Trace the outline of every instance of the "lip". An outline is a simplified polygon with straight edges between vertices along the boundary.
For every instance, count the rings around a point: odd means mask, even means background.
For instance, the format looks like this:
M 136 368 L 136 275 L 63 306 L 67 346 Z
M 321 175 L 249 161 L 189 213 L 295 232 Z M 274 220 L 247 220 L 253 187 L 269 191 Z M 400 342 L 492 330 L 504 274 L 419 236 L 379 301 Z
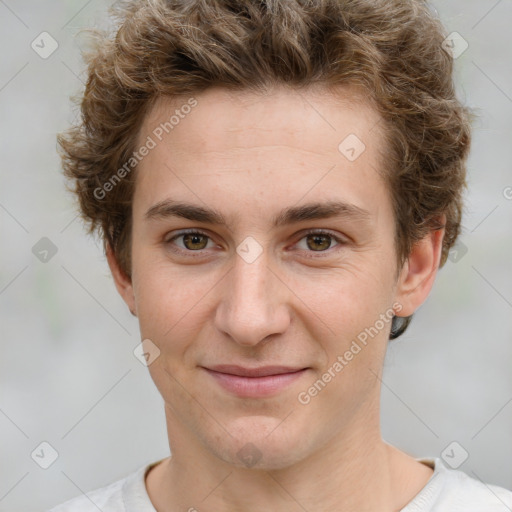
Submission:
M 219 385 L 227 391 L 241 397 L 247 397 L 256 398 L 274 395 L 279 392 L 304 375 L 310 368 L 293 368 L 281 366 L 269 366 L 251 369 L 233 365 L 219 365 L 211 368 L 202 367 Z
M 254 368 L 248 368 L 236 365 L 229 365 L 225 364 L 223 365 L 218 365 L 206 368 L 213 371 L 237 376 L 250 377 L 262 377 L 296 372 L 305 368 L 303 367 L 297 367 L 277 366 L 277 365 Z

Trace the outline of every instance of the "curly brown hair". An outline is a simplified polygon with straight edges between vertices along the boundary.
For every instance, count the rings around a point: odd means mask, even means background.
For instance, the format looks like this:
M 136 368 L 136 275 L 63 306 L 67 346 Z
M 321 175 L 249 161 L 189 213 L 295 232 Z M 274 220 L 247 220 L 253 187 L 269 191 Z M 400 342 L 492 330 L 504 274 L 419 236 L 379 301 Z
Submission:
M 131 277 L 131 207 L 136 172 L 127 173 L 108 193 L 98 199 L 98 192 L 133 156 L 138 133 L 143 120 L 158 97 L 199 93 L 212 86 L 264 92 L 268 86 L 284 83 L 299 88 L 322 84 L 327 89 L 348 85 L 359 87 L 382 117 L 387 147 L 384 171 L 394 208 L 397 257 L 401 268 L 413 245 L 431 230 L 440 228 L 439 215 L 446 215 L 441 267 L 460 232 L 463 192 L 466 185 L 466 163 L 471 139 L 470 128 L 472 113 L 456 99 L 453 77 L 453 57 L 443 49 L 444 28 L 425 0 L 138 0 L 117 3 L 111 13 L 116 20 L 112 32 L 93 31 L 98 35 L 97 43 L 85 57 L 88 67 L 88 81 L 80 100 L 81 120 L 58 138 L 65 176 L 73 182 L 70 189 L 78 198 L 82 218 L 88 225 L 90 234 L 97 231 L 102 237 L 105 251 L 110 246 L 123 272 Z M 405 331 L 411 318 L 394 317 L 390 338 L 395 338 Z

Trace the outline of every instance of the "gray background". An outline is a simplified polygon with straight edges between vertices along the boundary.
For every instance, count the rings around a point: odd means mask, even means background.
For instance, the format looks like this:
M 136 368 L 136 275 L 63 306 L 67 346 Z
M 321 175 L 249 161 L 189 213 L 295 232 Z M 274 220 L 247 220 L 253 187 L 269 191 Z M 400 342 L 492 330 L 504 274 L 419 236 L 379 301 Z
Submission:
M 36 512 L 120 478 L 142 465 L 169 455 L 162 401 L 145 368 L 132 354 L 140 340 L 137 319 L 131 316 L 114 287 L 99 241 L 86 237 L 70 194 L 65 191 L 55 140 L 56 132 L 66 129 L 76 116 L 68 96 L 79 92 L 85 75 L 79 52 L 85 40 L 76 34 L 81 27 L 105 26 L 108 3 L 92 0 L 30 2 L 20 0 L 0 0 L 1 69 L 0 74 L 1 163 L 0 186 L 0 330 L 2 353 L 0 360 L 0 511 Z M 459 469 L 486 482 L 512 488 L 512 270 L 512 190 L 512 97 L 511 32 L 512 1 L 452 0 L 434 3 L 449 33 L 457 30 L 470 45 L 456 61 L 456 81 L 461 97 L 480 115 L 474 126 L 474 143 L 469 164 L 469 188 L 460 246 L 440 272 L 432 294 L 417 313 L 406 335 L 390 344 L 383 381 L 382 422 L 384 439 L 417 457 L 439 456 L 452 441 L 459 443 L 450 455 L 460 459 L 466 449 L 469 456 Z M 42 31 L 48 31 L 60 46 L 51 56 L 43 60 L 30 46 Z M 51 444 L 60 456 L 46 471 L 30 457 L 43 440 Z M 31 248 L 43 237 L 48 237 L 59 250 L 46 264 L 34 255 Z

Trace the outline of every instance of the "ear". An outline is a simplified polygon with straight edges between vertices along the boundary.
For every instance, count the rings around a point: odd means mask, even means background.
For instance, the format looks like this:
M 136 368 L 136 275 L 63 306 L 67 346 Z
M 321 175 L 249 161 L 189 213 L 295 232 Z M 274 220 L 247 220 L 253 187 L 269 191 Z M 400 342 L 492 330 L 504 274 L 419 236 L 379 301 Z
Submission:
M 399 316 L 403 317 L 412 315 L 426 299 L 432 288 L 438 270 L 442 252 L 442 244 L 445 232 L 444 226 L 446 219 L 444 215 L 440 219 L 440 223 L 443 227 L 439 229 L 431 230 L 429 234 L 415 244 L 401 271 L 397 282 L 396 295 L 396 301 L 402 305 Z
M 132 315 L 136 316 L 135 298 L 134 296 L 132 282 L 131 278 L 125 274 L 125 272 L 121 269 L 110 245 L 107 241 L 105 245 L 107 261 L 111 271 L 117 290 L 127 305 Z

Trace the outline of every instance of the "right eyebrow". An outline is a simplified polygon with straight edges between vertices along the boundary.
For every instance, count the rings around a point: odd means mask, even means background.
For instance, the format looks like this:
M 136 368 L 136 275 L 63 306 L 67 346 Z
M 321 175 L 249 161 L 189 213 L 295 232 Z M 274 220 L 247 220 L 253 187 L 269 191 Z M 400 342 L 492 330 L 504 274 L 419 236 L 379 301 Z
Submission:
M 339 201 L 329 201 L 325 202 L 315 202 L 295 207 L 289 207 L 285 208 L 272 218 L 271 226 L 276 227 L 312 220 L 318 220 L 336 217 L 351 218 L 358 220 L 369 220 L 371 216 L 370 212 L 352 204 Z M 165 199 L 150 207 L 145 214 L 145 220 L 158 219 L 163 219 L 171 217 L 179 217 L 203 223 L 228 226 L 227 220 L 221 212 L 216 209 L 173 200 Z

